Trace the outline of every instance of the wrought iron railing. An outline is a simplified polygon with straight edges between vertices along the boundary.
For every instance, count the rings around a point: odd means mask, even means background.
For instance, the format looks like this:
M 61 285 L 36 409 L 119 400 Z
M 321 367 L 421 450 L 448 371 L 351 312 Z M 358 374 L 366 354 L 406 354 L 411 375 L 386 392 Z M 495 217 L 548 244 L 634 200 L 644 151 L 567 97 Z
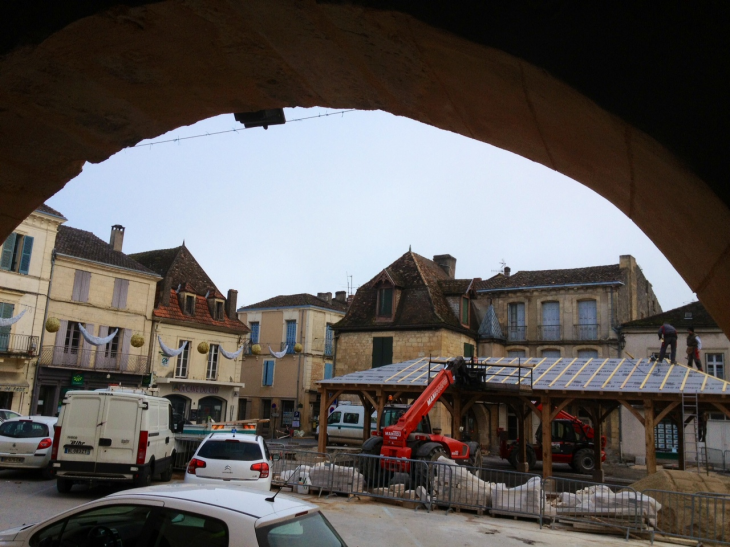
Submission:
M 600 324 L 578 324 L 574 326 L 574 340 L 599 340 Z
M 561 325 L 538 325 L 538 339 L 544 341 L 557 341 L 562 339 L 562 329 Z
M 149 355 L 136 355 L 127 353 L 106 351 L 103 345 L 97 349 L 83 349 L 61 346 L 47 346 L 42 348 L 39 361 L 42 366 L 62 367 L 81 370 L 92 370 L 132 374 L 143 374 L 149 371 Z
M 523 325 L 524 326 L 507 326 L 507 340 L 511 342 L 516 341 L 526 341 L 526 331 L 527 327 Z
M 38 350 L 38 337 L 34 336 L 4 333 L 0 333 L 0 354 L 14 354 L 31 357 L 37 354 Z

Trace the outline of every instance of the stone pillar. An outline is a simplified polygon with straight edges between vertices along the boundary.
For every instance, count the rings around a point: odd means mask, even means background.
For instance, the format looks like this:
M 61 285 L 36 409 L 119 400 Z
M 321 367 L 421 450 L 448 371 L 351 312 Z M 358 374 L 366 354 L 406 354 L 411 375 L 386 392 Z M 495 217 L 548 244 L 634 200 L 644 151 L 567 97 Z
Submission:
M 328 395 L 326 388 L 320 388 L 320 402 L 319 425 L 318 452 L 322 453 L 326 453 L 327 441 Z
M 644 418 L 645 436 L 646 458 L 647 473 L 650 474 L 656 473 L 657 469 L 656 464 L 655 434 L 654 427 L 654 421 L 655 417 L 654 412 L 654 405 L 652 400 L 644 400 Z
M 543 478 L 551 477 L 552 473 L 552 449 L 551 426 L 550 413 L 551 415 L 551 408 L 550 397 L 544 396 L 541 401 L 542 407 L 541 425 L 542 427 L 542 448 L 543 470 Z

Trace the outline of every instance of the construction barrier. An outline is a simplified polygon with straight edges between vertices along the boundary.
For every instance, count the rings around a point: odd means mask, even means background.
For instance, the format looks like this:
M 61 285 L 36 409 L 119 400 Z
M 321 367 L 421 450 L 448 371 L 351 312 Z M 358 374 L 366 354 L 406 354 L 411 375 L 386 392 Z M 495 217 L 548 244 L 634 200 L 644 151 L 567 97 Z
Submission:
M 700 447 L 700 462 L 706 462 L 709 469 L 716 470 L 725 470 L 726 463 L 725 454 L 721 449 L 708 448 L 704 447 Z
M 329 464 L 331 460 L 328 454 L 296 449 L 270 443 L 269 450 L 273 459 L 272 484 L 283 486 L 300 487 L 312 486 L 311 468 L 317 468 L 313 476 L 318 482 L 317 488 L 325 487 L 330 479 L 330 472 L 324 468 L 324 464 Z
M 179 471 L 187 469 L 187 465 L 192 458 L 201 443 L 203 439 L 199 436 L 187 436 L 177 435 L 175 438 L 175 456 L 173 460 L 173 469 Z
M 670 537 L 680 538 L 721 545 L 730 545 L 730 521 L 727 517 L 727 512 L 730 508 L 730 496 L 712 493 L 698 493 L 694 494 L 657 490 L 645 490 L 643 494 L 656 500 L 662 506 L 658 513 L 655 534 Z

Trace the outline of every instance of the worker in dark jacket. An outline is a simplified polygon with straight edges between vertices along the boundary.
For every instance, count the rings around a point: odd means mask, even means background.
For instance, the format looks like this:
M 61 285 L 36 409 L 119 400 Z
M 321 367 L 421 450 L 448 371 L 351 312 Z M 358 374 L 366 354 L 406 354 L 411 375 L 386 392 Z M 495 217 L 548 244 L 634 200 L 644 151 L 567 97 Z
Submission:
M 699 341 L 696 335 L 693 327 L 689 327 L 688 331 L 687 340 L 687 351 L 688 367 L 692 367 L 693 361 L 699 371 L 703 371 L 700 359 L 699 358 Z
M 662 363 L 666 355 L 667 346 L 670 346 L 671 351 L 670 356 L 672 364 L 676 364 L 677 331 L 673 326 L 666 322 L 659 328 L 658 335 L 662 342 L 659 357 L 659 362 Z

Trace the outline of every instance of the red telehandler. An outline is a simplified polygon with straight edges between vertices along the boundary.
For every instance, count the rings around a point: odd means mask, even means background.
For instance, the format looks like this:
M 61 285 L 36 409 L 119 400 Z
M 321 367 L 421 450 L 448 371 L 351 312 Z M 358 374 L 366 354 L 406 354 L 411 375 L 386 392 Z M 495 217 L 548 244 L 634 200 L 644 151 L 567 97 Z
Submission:
M 373 464 L 365 466 L 366 476 L 369 482 L 388 482 L 391 472 L 412 473 L 409 460 L 436 461 L 441 455 L 446 456 L 462 465 L 482 467 L 482 455 L 478 442 L 462 442 L 454 438 L 432 433 L 428 417 L 428 413 L 448 388 L 452 385 L 481 389 L 484 379 L 483 369 L 468 363 L 461 356 L 448 361 L 447 365 L 439 372 L 422 393 L 410 407 L 403 407 L 402 413 L 395 424 L 385 427 L 382 432 L 377 431 L 363 444 L 362 453 L 370 455 L 378 455 L 389 458 L 380 460 L 380 470 L 374 468 Z M 373 480 L 376 474 L 381 478 L 377 481 Z M 423 476 L 418 483 L 424 483 Z

